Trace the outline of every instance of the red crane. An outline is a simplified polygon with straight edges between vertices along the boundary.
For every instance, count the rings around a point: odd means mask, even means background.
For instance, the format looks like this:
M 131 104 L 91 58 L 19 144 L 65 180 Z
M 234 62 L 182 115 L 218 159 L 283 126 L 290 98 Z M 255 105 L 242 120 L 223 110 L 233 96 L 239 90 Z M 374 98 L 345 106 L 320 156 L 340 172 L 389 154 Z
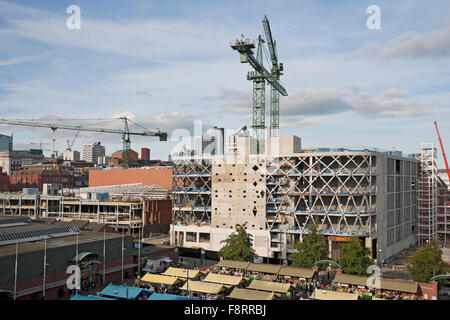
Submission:
M 444 148 L 440 135 L 437 124 L 436 120 L 434 123 L 436 128 L 437 133 L 441 148 L 444 160 L 446 167 L 447 172 L 450 182 L 450 171 L 446 156 L 444 149 Z

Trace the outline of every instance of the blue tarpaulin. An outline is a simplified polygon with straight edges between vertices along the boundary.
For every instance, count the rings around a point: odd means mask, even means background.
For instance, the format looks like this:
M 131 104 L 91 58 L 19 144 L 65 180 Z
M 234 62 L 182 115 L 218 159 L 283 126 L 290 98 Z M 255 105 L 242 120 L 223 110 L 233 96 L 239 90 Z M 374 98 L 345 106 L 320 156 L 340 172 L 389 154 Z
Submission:
M 135 287 L 120 285 L 116 285 L 110 284 L 98 294 L 116 298 L 129 299 L 135 299 L 143 292 L 147 292 L 145 293 L 151 294 L 153 291 Z
M 189 297 L 176 295 L 170 294 L 153 293 L 148 299 L 149 300 L 201 300 L 198 298 L 191 298 Z

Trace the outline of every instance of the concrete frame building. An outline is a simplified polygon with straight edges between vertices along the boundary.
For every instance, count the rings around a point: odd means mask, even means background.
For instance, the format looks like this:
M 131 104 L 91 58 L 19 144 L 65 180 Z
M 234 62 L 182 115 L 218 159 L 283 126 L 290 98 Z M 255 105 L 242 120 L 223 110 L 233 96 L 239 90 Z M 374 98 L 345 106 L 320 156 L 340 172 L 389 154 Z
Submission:
M 318 230 L 326 236 L 331 258 L 336 259 L 339 255 L 340 246 L 352 236 L 358 236 L 372 252 L 372 257 L 380 263 L 394 257 L 399 252 L 416 244 L 417 193 L 416 189 L 419 171 L 419 160 L 403 156 L 398 152 L 383 153 L 375 150 L 322 149 L 301 150 L 301 141 L 297 136 L 266 138 L 266 153 L 261 155 L 250 154 L 250 137 L 239 137 L 237 143 L 237 153 L 233 155 L 217 156 L 182 156 L 173 158 L 173 212 L 171 232 L 171 244 L 183 247 L 199 247 L 205 250 L 218 251 L 224 244 L 220 242 L 233 232 L 235 224 L 247 223 L 247 231 L 254 236 L 253 246 L 258 256 L 271 260 L 287 262 L 290 253 L 294 252 L 293 244 L 309 231 L 310 223 L 317 224 Z

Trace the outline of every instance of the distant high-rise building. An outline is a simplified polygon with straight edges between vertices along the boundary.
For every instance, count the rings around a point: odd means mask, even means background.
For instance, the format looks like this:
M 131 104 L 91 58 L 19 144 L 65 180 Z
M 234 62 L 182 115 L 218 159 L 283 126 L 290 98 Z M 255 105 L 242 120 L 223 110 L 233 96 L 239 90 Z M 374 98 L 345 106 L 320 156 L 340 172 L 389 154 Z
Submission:
M 150 160 L 150 149 L 146 148 L 141 148 L 141 160 L 148 161 Z
M 94 163 L 94 164 L 98 164 L 98 158 L 101 157 L 105 156 L 105 147 L 100 144 L 102 143 L 98 142 L 94 142 L 93 144 L 84 145 L 83 148 L 83 160 Z
M 0 135 L 0 151 L 10 151 L 10 153 L 13 149 L 13 135 L 9 136 L 1 134 Z
M 198 155 L 224 155 L 224 128 L 214 127 L 207 130 L 204 135 L 195 137 L 195 153 Z

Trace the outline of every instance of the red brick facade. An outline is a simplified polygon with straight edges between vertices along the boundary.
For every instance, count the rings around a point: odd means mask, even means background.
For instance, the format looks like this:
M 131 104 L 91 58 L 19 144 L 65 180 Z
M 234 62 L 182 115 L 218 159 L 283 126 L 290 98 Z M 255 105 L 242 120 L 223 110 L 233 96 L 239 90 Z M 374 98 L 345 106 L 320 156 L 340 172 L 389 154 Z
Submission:
M 74 178 L 73 174 L 69 171 L 65 169 L 61 169 L 61 167 L 57 167 L 57 169 L 28 168 L 22 169 L 14 172 L 10 175 L 9 179 L 11 187 L 11 191 L 19 191 L 25 188 L 39 188 L 40 191 L 42 191 L 44 183 L 52 183 L 61 184 L 65 188 L 74 188 Z
M 150 200 L 146 199 L 144 202 L 144 214 L 145 218 L 144 221 L 144 225 L 171 223 L 172 221 L 172 202 L 170 199 L 156 200 Z

